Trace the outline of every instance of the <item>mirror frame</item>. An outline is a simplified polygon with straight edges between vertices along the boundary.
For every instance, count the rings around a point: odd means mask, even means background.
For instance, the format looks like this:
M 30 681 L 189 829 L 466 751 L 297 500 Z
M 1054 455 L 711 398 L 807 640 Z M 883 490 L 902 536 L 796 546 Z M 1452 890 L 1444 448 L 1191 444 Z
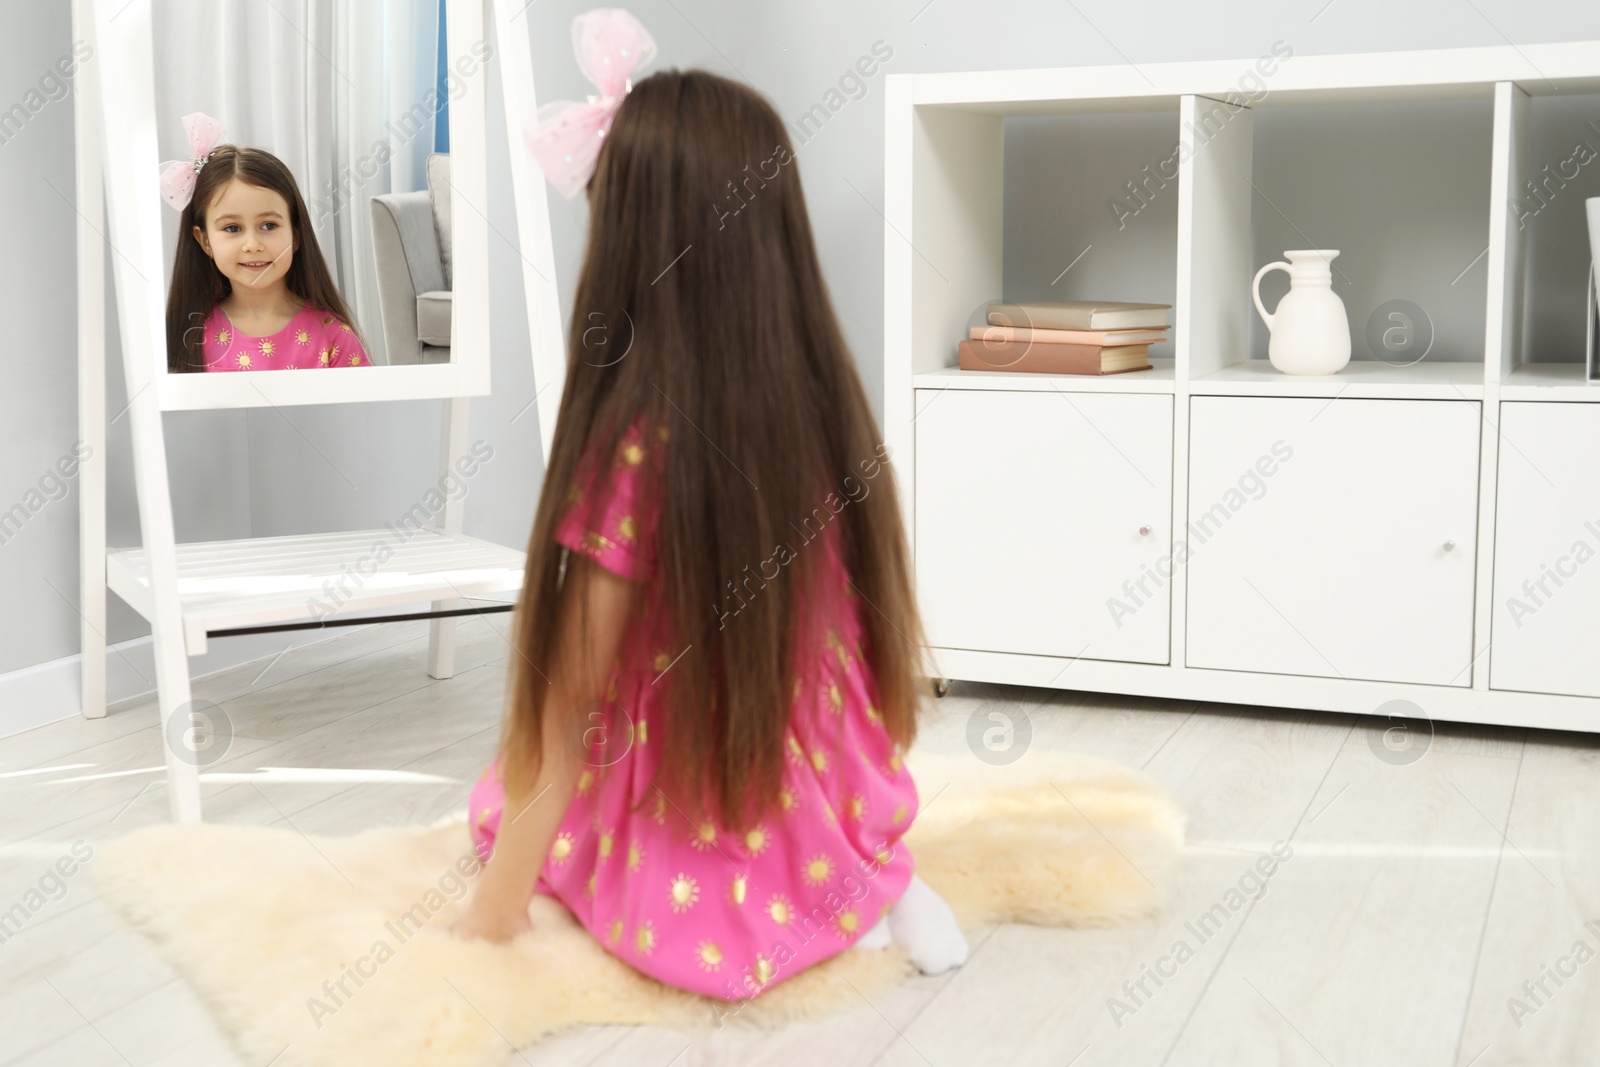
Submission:
M 452 230 L 452 360 L 447 364 L 329 368 L 303 376 L 276 372 L 168 373 L 166 354 L 165 309 L 168 280 L 164 268 L 163 232 L 170 223 L 160 192 L 157 123 L 154 104 L 152 0 L 93 0 L 96 44 L 102 69 L 100 104 L 104 118 L 105 178 L 110 194 L 124 210 L 111 210 L 107 237 L 114 254 L 133 270 L 115 272 L 119 291 L 127 281 L 135 292 L 119 292 L 121 334 L 126 365 L 148 368 L 149 377 L 129 390 L 155 385 L 161 411 L 307 405 L 482 396 L 490 393 L 486 118 L 488 93 L 486 63 L 470 51 L 485 38 L 485 0 L 445 0 L 449 68 L 461 74 L 466 89 L 449 103 Z M 160 116 L 161 121 L 176 123 L 180 116 Z

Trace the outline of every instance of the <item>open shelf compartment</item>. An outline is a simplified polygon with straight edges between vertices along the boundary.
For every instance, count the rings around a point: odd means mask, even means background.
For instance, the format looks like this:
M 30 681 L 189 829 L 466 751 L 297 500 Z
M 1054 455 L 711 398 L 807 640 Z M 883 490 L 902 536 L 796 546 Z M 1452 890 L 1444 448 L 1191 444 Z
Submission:
M 1503 400 L 1600 401 L 1600 383 L 1587 380 L 1585 316 L 1589 265 L 1591 260 L 1585 200 L 1600 196 L 1600 94 L 1593 85 L 1560 81 L 1507 82 L 1498 87 L 1497 114 L 1504 129 L 1502 148 L 1504 239 L 1502 350 L 1498 364 Z
M 956 371 L 958 343 L 982 320 L 986 304 L 1001 300 L 1103 299 L 1176 303 L 1179 176 L 1173 158 L 1179 136 L 1180 96 L 1167 95 L 1043 103 L 1019 101 L 981 110 L 959 105 L 916 106 L 910 134 L 910 167 L 915 173 L 909 232 L 910 372 L 918 386 L 1015 389 L 1049 388 L 1046 378 L 1065 384 L 1059 375 Z M 1070 378 L 1072 389 L 1173 391 L 1175 352 L 1171 338 L 1151 347 L 1152 370 Z
M 1270 93 L 1247 108 L 1233 108 L 1205 97 L 1186 98 L 1186 135 L 1191 135 L 1192 213 L 1179 229 L 1193 237 L 1187 260 L 1189 344 L 1179 362 L 1195 392 L 1250 392 L 1315 395 L 1349 389 L 1347 394 L 1480 396 L 1484 380 L 1495 122 L 1494 86 L 1481 82 L 1423 94 L 1405 86 L 1331 98 L 1325 94 Z M 1351 362 L 1334 376 L 1282 375 L 1267 359 L 1270 334 L 1251 301 L 1251 283 L 1256 271 L 1291 249 L 1334 248 L 1333 290 L 1344 304 L 1351 331 Z M 1287 274 L 1274 270 L 1261 280 L 1261 300 L 1270 312 L 1289 289 Z

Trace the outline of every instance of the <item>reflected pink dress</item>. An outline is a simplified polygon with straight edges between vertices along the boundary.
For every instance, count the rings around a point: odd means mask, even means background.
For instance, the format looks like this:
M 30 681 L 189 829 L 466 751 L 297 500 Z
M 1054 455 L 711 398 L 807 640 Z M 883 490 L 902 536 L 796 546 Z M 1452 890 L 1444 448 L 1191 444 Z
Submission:
M 364 349 L 351 326 L 333 314 L 307 304 L 280 330 L 270 336 L 258 337 L 242 334 L 233 325 L 219 304 L 213 308 L 204 325 L 203 356 L 207 371 L 239 371 L 359 366 L 370 365 Z
M 561 901 L 606 950 L 647 975 L 674 986 L 729 1001 L 748 998 L 849 947 L 897 902 L 912 878 L 914 859 L 900 840 L 919 810 L 917 790 L 875 707 L 876 687 L 862 656 L 859 604 L 838 553 L 836 523 L 790 542 L 791 552 L 824 551 L 832 597 L 816 614 L 816 637 L 795 691 L 793 724 L 787 738 L 781 807 L 740 837 L 710 822 L 696 827 L 672 797 L 648 784 L 658 764 L 666 707 L 661 695 L 680 650 L 669 642 L 653 589 L 646 613 L 629 628 L 609 686 L 611 743 L 601 752 L 598 736 L 535 888 Z M 602 503 L 587 476 L 570 492 L 555 537 L 560 543 L 626 578 L 651 584 L 655 574 L 654 525 L 640 494 L 641 474 L 659 478 L 665 428 L 648 434 L 636 423 L 610 467 L 615 491 Z M 471 792 L 469 823 L 479 854 L 489 856 L 501 820 L 504 797 L 496 766 L 489 767 Z

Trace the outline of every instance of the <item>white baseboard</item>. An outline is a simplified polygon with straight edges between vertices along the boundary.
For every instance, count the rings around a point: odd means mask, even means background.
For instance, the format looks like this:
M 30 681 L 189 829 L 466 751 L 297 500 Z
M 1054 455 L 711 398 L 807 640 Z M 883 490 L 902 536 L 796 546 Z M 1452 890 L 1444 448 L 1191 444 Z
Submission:
M 82 714 L 81 653 L 66 657 L 0 675 L 0 739 Z M 192 680 L 249 662 L 277 655 L 285 646 L 298 647 L 339 636 L 339 631 L 307 630 L 213 639 L 206 654 L 189 659 Z M 107 704 L 113 704 L 154 691 L 155 668 L 152 636 L 148 635 L 111 646 L 107 650 Z
M 0 739 L 82 714 L 81 653 L 62 658 L 0 674 Z M 197 679 L 250 662 L 275 657 L 288 647 L 295 648 L 338 637 L 349 630 L 342 627 L 333 629 L 289 631 L 210 639 L 207 654 L 189 658 L 190 679 Z M 152 637 L 148 635 L 108 647 L 107 657 L 107 705 L 154 692 L 155 673 Z M 387 609 L 381 614 L 403 614 L 428 610 L 427 602 Z M 514 603 L 518 594 L 514 591 L 472 598 Z

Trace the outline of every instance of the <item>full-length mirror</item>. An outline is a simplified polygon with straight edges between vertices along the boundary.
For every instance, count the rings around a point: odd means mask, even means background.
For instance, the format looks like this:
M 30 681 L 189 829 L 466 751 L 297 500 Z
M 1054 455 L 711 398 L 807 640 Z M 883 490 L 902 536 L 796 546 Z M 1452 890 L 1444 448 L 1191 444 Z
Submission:
M 264 371 L 437 363 L 450 361 L 449 164 L 449 92 L 441 73 L 441 6 L 437 0 L 358 0 L 327 5 L 218 4 L 213 0 L 156 0 L 152 8 L 157 138 L 161 153 L 166 280 L 167 369 L 171 373 Z

